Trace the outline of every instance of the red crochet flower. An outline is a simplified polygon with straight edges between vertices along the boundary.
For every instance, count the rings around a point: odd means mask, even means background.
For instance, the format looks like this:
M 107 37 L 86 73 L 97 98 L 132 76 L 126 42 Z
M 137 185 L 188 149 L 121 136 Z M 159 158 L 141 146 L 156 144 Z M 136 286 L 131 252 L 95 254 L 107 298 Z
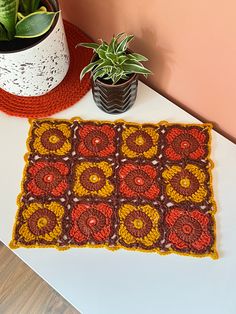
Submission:
M 189 158 L 195 160 L 202 158 L 207 155 L 207 137 L 202 128 L 193 127 L 185 128 L 186 129 L 175 127 L 173 127 L 168 130 L 166 135 L 167 147 L 165 150 L 165 154 L 167 158 L 174 161 L 178 161 L 185 158 Z
M 100 157 L 107 157 L 111 155 L 115 152 L 115 142 L 114 144 L 115 133 L 114 129 L 110 126 L 106 124 L 100 125 L 89 124 L 85 124 L 79 128 L 78 133 L 79 138 L 80 142 L 77 149 L 82 156 L 89 157 L 95 156 Z
M 184 210 L 180 208 L 173 208 L 167 215 L 165 219 L 167 224 L 168 230 L 168 239 L 176 249 L 181 250 L 203 251 L 207 251 L 212 242 L 212 238 L 211 234 L 209 230 L 210 220 L 210 214 L 204 214 L 198 210 L 188 211 Z
M 140 165 L 128 163 L 122 166 L 119 171 L 120 186 L 119 187 L 120 192 L 127 197 L 131 198 L 136 197 L 143 197 L 149 199 L 154 199 L 159 195 L 160 190 L 157 184 L 157 172 L 155 168 L 150 165 Z
M 98 243 L 102 243 L 108 240 L 111 233 L 111 229 L 112 209 L 111 207 L 104 203 L 95 204 L 89 203 L 82 203 L 75 206 L 75 207 L 72 211 L 72 227 L 70 231 L 70 235 L 76 242 L 81 243 L 85 243 L 89 241 Z
M 69 172 L 69 168 L 66 164 L 62 162 L 58 162 L 38 161 L 28 169 L 29 177 L 29 181 L 27 185 L 27 190 L 31 192 L 37 196 L 47 195 L 58 196 L 62 195 L 68 186 L 67 176 Z

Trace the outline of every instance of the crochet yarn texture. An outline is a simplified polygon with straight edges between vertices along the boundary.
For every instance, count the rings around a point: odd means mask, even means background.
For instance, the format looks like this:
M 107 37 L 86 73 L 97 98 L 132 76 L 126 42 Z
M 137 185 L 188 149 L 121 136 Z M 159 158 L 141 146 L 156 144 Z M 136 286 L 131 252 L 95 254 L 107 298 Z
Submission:
M 76 48 L 76 45 L 81 42 L 91 42 L 90 38 L 74 25 L 64 20 L 65 29 L 70 55 L 70 66 L 67 74 L 63 81 L 55 88 L 47 94 L 40 96 L 29 97 L 17 96 L 0 89 L 0 111 L 13 116 L 32 118 L 43 118 L 61 111 L 73 105 L 81 99 L 90 89 L 90 78 L 87 74 L 81 82 L 79 78 L 79 75 L 83 67 L 87 65 L 92 57 L 92 52 L 88 49 L 80 47 Z
M 210 160 L 211 124 L 172 124 L 167 122 L 139 124 L 119 120 L 115 122 L 101 121 L 84 121 L 78 118 L 69 120 L 54 119 L 32 120 L 28 141 L 28 152 L 25 157 L 26 163 L 22 184 L 22 191 L 18 198 L 18 207 L 11 248 L 26 247 L 54 247 L 60 250 L 76 247 L 103 247 L 113 250 L 121 248 L 146 252 L 156 252 L 162 254 L 174 253 L 199 257 L 209 256 L 217 259 L 214 216 L 216 207 L 213 195 L 211 171 L 214 163 Z

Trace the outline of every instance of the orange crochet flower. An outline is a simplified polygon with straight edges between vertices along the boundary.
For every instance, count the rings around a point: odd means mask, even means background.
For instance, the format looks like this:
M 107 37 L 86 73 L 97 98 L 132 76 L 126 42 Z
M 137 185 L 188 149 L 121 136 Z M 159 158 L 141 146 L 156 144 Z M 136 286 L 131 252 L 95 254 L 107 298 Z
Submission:
M 186 128 L 174 126 L 169 128 L 165 136 L 167 143 L 167 145 L 164 151 L 167 158 L 174 161 L 178 161 L 182 159 L 188 158 L 194 160 L 200 159 L 206 156 L 208 152 L 208 142 L 209 138 L 208 134 L 204 133 L 205 129 L 202 127 L 193 126 L 195 127 L 184 127 Z
M 29 167 L 28 172 L 29 176 L 29 180 L 27 184 L 27 190 L 31 192 L 37 196 L 47 195 L 58 196 L 62 195 L 68 187 L 68 183 L 67 178 L 69 171 L 68 166 L 63 162 L 59 162 L 37 161 L 33 165 Z
M 125 156 L 131 158 L 144 157 L 149 159 L 155 156 L 157 152 L 158 133 L 156 129 L 151 127 L 126 127 L 126 128 L 122 133 L 123 144 L 121 149 L 124 155 Z
M 160 190 L 157 183 L 157 172 L 156 168 L 150 165 L 140 165 L 128 163 L 120 167 L 119 173 L 119 189 L 122 194 L 126 197 L 131 198 L 138 197 L 149 199 L 155 199 L 159 194 Z
M 92 124 L 88 123 L 79 127 L 78 131 L 79 143 L 77 149 L 82 156 L 89 157 L 95 156 L 100 157 L 107 157 L 111 155 L 115 152 L 115 132 L 113 128 L 107 124 L 97 125 Z
M 211 233 L 212 222 L 210 214 L 202 213 L 198 210 L 189 211 L 179 208 L 173 208 L 167 215 L 165 220 L 167 225 L 167 229 L 168 239 L 174 248 L 181 251 L 185 250 L 188 251 L 194 251 L 198 252 L 200 251 L 203 253 L 209 251 L 212 245 L 213 241 Z
M 114 187 L 108 179 L 112 176 L 113 172 L 112 168 L 110 164 L 106 162 L 82 162 L 76 166 L 75 171 L 76 175 L 74 187 L 74 191 L 78 196 L 95 195 L 102 197 L 107 197 L 111 195 L 114 189 Z
M 102 243 L 108 240 L 111 233 L 112 227 L 112 208 L 108 204 L 104 203 L 95 204 L 85 202 L 87 203 L 81 203 L 75 206 L 75 207 L 72 211 L 72 227 L 70 231 L 70 235 L 77 243 L 84 244 L 88 242 Z

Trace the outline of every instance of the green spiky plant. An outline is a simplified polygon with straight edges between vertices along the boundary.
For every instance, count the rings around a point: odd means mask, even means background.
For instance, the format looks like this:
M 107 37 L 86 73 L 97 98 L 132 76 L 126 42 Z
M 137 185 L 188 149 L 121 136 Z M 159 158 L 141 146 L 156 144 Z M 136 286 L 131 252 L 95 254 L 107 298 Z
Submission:
M 97 56 L 96 60 L 92 62 L 82 69 L 80 76 L 80 79 L 82 79 L 86 73 L 91 72 L 93 79 L 101 78 L 104 80 L 112 81 L 112 84 L 117 84 L 121 80 L 128 80 L 132 74 L 136 73 L 144 75 L 146 77 L 153 72 L 143 66 L 141 62 L 149 60 L 141 54 L 135 53 L 127 52 L 128 44 L 134 37 L 133 35 L 128 35 L 124 33 L 120 33 L 112 38 L 111 42 L 109 44 L 101 39 L 101 44 L 95 43 L 81 43 L 77 45 L 80 46 L 92 49 Z
M 56 15 L 59 12 L 47 12 L 47 10 L 44 6 L 40 6 L 42 0 L 0 0 L 0 41 L 9 41 L 15 38 L 34 38 L 42 35 L 46 33 L 50 28 Z

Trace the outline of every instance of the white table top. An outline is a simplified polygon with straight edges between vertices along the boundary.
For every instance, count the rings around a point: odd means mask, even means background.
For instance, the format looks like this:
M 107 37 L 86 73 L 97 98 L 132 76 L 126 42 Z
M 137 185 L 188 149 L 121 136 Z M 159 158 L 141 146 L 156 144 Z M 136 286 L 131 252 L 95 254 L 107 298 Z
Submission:
M 236 210 L 234 197 L 236 177 L 236 146 L 224 137 L 213 131 L 212 155 L 215 165 L 213 172 L 215 198 L 218 205 L 218 211 L 216 215 L 217 227 L 217 243 L 220 259 L 215 261 L 210 258 L 197 258 L 174 255 L 163 256 L 122 250 L 114 252 L 104 249 L 71 249 L 67 251 L 60 252 L 54 249 L 20 249 L 13 251 L 36 272 L 79 310 L 84 314 L 153 314 L 157 313 L 168 314 L 197 314 L 201 313 L 228 314 L 236 314 L 236 300 L 235 296 L 236 288 Z M 11 239 L 12 229 L 16 211 L 16 198 L 20 190 L 20 185 L 24 163 L 23 157 L 26 150 L 26 141 L 29 125 L 26 119 L 10 117 L 0 113 L 0 145 L 1 149 L 0 160 L 0 238 L 7 246 Z M 84 119 L 94 119 L 107 120 L 124 119 L 128 121 L 145 122 L 157 122 L 161 120 L 172 122 L 194 123 L 199 121 L 140 82 L 137 101 L 132 109 L 121 115 L 108 115 L 99 110 L 94 103 L 90 92 L 76 105 L 54 116 L 58 118 L 68 118 L 79 116 Z

